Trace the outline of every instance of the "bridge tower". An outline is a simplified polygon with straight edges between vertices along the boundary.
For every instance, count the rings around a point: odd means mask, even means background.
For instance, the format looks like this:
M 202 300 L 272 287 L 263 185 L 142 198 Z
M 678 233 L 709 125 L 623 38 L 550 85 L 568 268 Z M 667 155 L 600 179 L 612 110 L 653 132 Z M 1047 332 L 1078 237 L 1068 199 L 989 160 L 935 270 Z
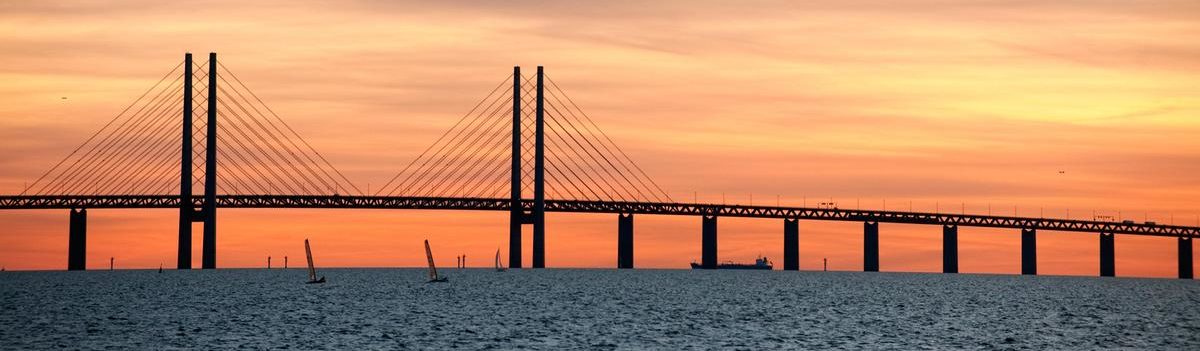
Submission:
M 181 160 L 180 206 L 177 269 L 191 269 L 192 255 L 192 222 L 203 222 L 202 259 L 202 269 L 216 269 L 216 202 L 217 176 L 217 62 L 216 53 L 209 53 L 209 71 L 207 77 L 206 114 L 204 192 L 204 203 L 198 211 L 195 207 L 192 194 L 193 166 L 193 111 L 193 61 L 191 53 L 186 53 L 185 58 Z
M 533 227 L 533 268 L 545 268 L 544 187 L 544 130 L 543 67 L 538 65 L 536 77 L 534 152 L 533 187 L 533 206 L 527 211 L 523 206 L 522 184 L 523 176 L 522 159 L 523 135 L 521 130 L 523 114 L 521 92 L 522 77 L 519 66 L 515 66 L 513 73 L 513 105 L 511 171 L 510 248 L 509 256 L 511 268 L 521 268 L 523 264 L 521 248 L 522 238 L 522 225 L 530 223 Z

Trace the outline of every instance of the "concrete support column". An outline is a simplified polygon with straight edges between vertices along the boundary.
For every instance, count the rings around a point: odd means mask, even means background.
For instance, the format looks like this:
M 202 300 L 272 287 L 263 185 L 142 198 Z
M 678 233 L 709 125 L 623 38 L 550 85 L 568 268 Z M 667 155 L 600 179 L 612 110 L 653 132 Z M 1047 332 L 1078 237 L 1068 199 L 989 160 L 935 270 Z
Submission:
M 216 269 L 216 212 L 214 207 L 204 219 L 202 246 L 202 269 Z
M 194 210 L 190 208 L 180 208 L 179 213 L 179 221 L 177 255 L 177 269 L 191 269 L 192 257 L 192 214 Z M 191 203 L 190 196 L 187 201 Z
M 510 208 L 509 267 L 514 268 L 522 268 L 522 225 L 524 221 L 524 210 L 522 204 L 522 200 L 521 127 L 522 103 L 521 94 L 521 79 L 520 67 L 514 67 L 513 71 L 512 104 L 512 137 L 510 183 L 511 191 Z
M 798 219 L 785 219 L 784 224 L 783 253 L 784 251 L 783 270 L 794 271 L 799 270 L 799 234 Z
M 717 216 L 713 215 L 706 215 L 702 217 L 702 268 L 709 269 L 715 269 L 718 263 L 717 252 Z
M 1022 229 L 1021 234 L 1021 257 L 1022 275 L 1037 275 L 1036 242 L 1036 229 Z
M 543 85 L 543 67 L 538 65 L 536 77 L 535 115 L 534 182 L 534 207 L 532 213 L 533 228 L 532 259 L 533 268 L 545 268 L 545 239 L 544 186 L 544 135 L 543 126 L 544 122 Z
M 633 241 L 634 229 L 633 214 L 618 214 L 618 252 L 617 265 L 619 269 L 630 269 L 634 268 L 633 252 L 634 248 Z
M 1178 271 L 1180 279 L 1193 279 L 1193 257 L 1192 253 L 1193 249 L 1192 239 L 1189 237 L 1180 237 L 1177 239 L 1178 247 Z
M 194 115 L 193 104 L 193 59 L 191 53 L 186 53 L 185 57 L 184 72 L 181 144 L 180 200 L 177 255 L 177 269 L 191 269 L 192 255 L 192 227 L 194 207 L 192 201 L 193 142 L 192 135 L 194 131 L 193 122 Z
M 204 190 L 205 201 L 202 211 L 204 215 L 204 223 L 202 243 L 202 269 L 216 269 L 216 222 L 217 214 L 216 207 L 217 175 L 217 156 L 218 152 L 217 131 L 217 109 L 218 97 L 217 90 L 218 66 L 216 53 L 210 53 L 209 58 L 207 109 L 206 151 L 205 166 L 205 179 Z
M 1111 233 L 1100 233 L 1099 237 L 1100 241 L 1100 276 L 1105 277 L 1111 277 L 1115 276 L 1115 234 Z
M 943 273 L 958 273 L 958 247 L 957 243 L 958 233 L 956 225 L 943 225 Z
M 879 272 L 879 222 L 864 222 L 864 272 Z
M 69 230 L 68 263 L 68 270 L 86 270 L 86 238 L 87 214 L 86 209 L 78 209 L 80 210 L 71 209 L 70 215 Z

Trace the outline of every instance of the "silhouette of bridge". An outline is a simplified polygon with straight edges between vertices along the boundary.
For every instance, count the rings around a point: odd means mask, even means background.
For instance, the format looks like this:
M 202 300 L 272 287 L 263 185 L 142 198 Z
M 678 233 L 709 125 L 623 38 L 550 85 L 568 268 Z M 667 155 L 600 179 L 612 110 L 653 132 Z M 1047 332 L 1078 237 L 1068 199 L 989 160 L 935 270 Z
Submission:
M 203 222 L 202 269 L 216 268 L 217 208 L 332 208 L 466 210 L 505 211 L 510 213 L 509 259 L 511 268 L 522 268 L 522 225 L 533 225 L 532 268 L 545 268 L 545 212 L 609 213 L 618 215 L 617 268 L 633 268 L 634 214 L 701 216 L 702 268 L 717 268 L 717 218 L 738 217 L 783 219 L 784 270 L 799 270 L 799 220 L 861 221 L 864 226 L 864 271 L 879 271 L 879 223 L 940 224 L 943 235 L 943 273 L 958 273 L 958 226 L 1020 229 L 1022 274 L 1037 274 L 1036 241 L 1038 230 L 1098 233 L 1100 249 L 1100 276 L 1115 276 L 1115 234 L 1177 237 L 1178 247 L 1178 277 L 1192 279 L 1192 239 L 1200 235 L 1200 227 L 1144 223 L 922 212 L 675 202 L 539 67 L 533 76 L 523 75 L 519 66 L 471 110 L 379 190 L 369 194 L 360 190 L 211 54 L 206 62 L 196 64 L 190 54 L 129 106 L 19 194 L 0 197 L 0 209 L 70 209 L 68 270 L 85 270 L 87 209 L 177 208 L 179 212 L 177 269 L 191 269 L 192 222 Z

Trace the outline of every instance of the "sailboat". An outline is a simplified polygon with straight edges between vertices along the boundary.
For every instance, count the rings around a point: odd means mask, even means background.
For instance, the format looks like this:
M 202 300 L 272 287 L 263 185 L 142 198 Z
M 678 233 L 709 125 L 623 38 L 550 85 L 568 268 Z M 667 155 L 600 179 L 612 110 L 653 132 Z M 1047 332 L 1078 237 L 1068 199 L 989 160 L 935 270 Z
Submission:
M 428 240 L 425 240 L 424 242 L 429 268 L 429 283 L 438 282 L 448 282 L 448 277 L 443 276 L 439 277 L 434 262 Z
M 495 260 L 495 268 L 497 272 L 503 272 L 507 270 L 507 268 L 503 266 L 501 259 L 500 252 L 499 248 L 496 253 Z
M 308 239 L 305 239 L 305 246 L 307 258 L 308 266 L 308 270 L 309 280 L 306 284 L 314 284 L 325 283 L 326 281 L 325 277 L 321 276 L 318 280 L 316 273 L 311 252 L 310 245 Z

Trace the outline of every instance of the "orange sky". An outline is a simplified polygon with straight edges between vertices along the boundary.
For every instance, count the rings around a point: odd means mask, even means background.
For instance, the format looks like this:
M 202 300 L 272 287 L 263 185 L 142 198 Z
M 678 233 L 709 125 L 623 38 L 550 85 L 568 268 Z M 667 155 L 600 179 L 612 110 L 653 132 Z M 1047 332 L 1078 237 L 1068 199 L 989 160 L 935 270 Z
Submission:
M 1200 122 L 1194 117 L 1200 105 L 1200 3 L 1188 1 L 947 2 L 943 1 L 803 2 L 609 2 L 602 4 L 545 2 L 410 3 L 390 2 L 127 2 L 116 6 L 54 1 L 7 1 L 0 5 L 0 193 L 15 194 L 112 117 L 181 59 L 184 52 L 219 52 L 222 61 L 360 187 L 382 185 L 518 65 L 542 66 L 653 178 L 677 199 L 712 201 L 774 203 L 777 194 L 785 206 L 828 200 L 874 208 L 933 210 L 966 206 L 966 212 L 1006 214 L 1065 216 L 1089 220 L 1093 210 L 1130 219 L 1194 225 L 1200 212 Z M 507 214 L 498 212 L 302 210 L 221 210 L 218 261 L 220 267 L 260 267 L 268 256 L 302 256 L 302 238 L 311 238 L 321 266 L 420 266 L 420 239 L 431 238 L 442 265 L 451 265 L 455 254 L 466 253 L 474 264 L 488 264 L 495 248 L 507 245 Z M 116 255 L 119 267 L 171 266 L 175 260 L 176 210 L 94 210 L 89 213 L 88 267 L 104 267 Z M 9 269 L 63 269 L 66 261 L 67 210 L 0 212 L 0 264 Z M 611 267 L 615 265 L 616 215 L 549 214 L 547 261 L 552 267 Z M 636 266 L 680 268 L 699 256 L 699 218 L 640 216 L 636 217 Z M 816 270 L 827 256 L 832 270 L 861 270 L 861 223 L 804 221 L 801 225 L 801 267 Z M 881 264 L 884 271 L 940 271 L 940 227 L 882 224 Z M 1019 271 L 1019 237 L 1014 230 L 961 228 L 961 271 L 1014 273 Z M 1039 238 L 1039 273 L 1096 275 L 1098 242 L 1094 234 L 1042 232 Z M 781 259 L 782 221 L 722 218 L 720 259 L 750 260 L 759 253 Z M 1175 239 L 1117 236 L 1117 274 L 1131 276 L 1175 276 Z M 194 257 L 199 262 L 199 230 Z

